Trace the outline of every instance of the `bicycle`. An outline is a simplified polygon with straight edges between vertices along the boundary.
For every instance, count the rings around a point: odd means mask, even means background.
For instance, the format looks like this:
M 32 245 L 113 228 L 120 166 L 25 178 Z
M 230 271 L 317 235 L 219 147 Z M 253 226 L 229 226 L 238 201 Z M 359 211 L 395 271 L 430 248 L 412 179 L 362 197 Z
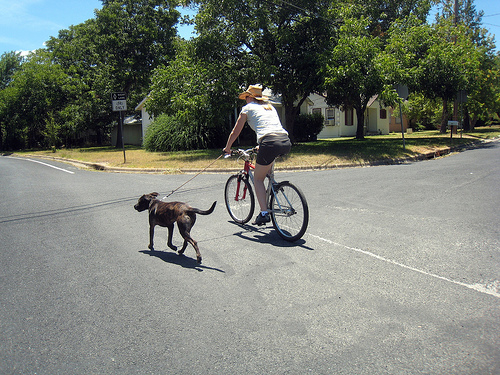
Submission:
M 294 242 L 301 238 L 304 234 L 308 226 L 309 216 L 308 204 L 304 195 L 300 189 L 288 181 L 277 182 L 274 178 L 274 166 L 267 178 L 266 200 L 273 226 L 281 238 L 287 241 Z M 241 149 L 235 150 L 224 157 L 237 156 L 244 159 L 244 169 L 234 175 L 230 176 L 226 183 L 224 196 L 226 207 L 230 216 L 236 223 L 244 224 L 251 220 L 253 216 L 255 208 L 255 196 L 251 184 L 255 183 L 252 172 L 256 167 L 252 162 L 252 158 L 257 152 L 257 148 L 251 148 L 246 150 Z

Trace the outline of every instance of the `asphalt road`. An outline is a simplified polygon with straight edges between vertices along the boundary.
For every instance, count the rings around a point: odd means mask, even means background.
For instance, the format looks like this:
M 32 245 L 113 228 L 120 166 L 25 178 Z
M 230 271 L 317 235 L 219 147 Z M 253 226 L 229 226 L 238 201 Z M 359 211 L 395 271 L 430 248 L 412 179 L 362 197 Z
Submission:
M 301 187 L 308 199 L 311 217 L 308 230 L 302 241 L 292 245 L 281 240 L 271 228 L 241 227 L 231 222 L 223 204 L 223 187 L 228 174 L 200 175 L 169 198 L 206 210 L 215 199 L 219 203 L 211 216 L 199 216 L 191 234 L 198 241 L 204 262 L 198 266 L 191 246 L 180 257 L 166 247 L 167 229 L 156 229 L 156 252 L 149 251 L 147 214 L 132 209 L 139 196 L 156 190 L 164 196 L 191 177 L 187 175 L 122 174 L 86 171 L 58 162 L 0 157 L 0 374 L 487 374 L 500 374 L 500 164 L 500 142 L 491 142 L 483 147 L 435 160 L 398 165 L 311 172 L 277 173 L 277 180 L 287 179 Z M 182 244 L 176 230 L 173 243 Z

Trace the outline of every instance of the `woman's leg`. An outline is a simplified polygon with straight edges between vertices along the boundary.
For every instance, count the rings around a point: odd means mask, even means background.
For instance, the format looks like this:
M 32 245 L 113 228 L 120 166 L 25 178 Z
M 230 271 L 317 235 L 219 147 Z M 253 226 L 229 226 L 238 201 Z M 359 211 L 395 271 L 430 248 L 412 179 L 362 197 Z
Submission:
M 261 211 L 267 211 L 266 192 L 266 188 L 264 182 L 267 175 L 271 170 L 273 166 L 274 162 L 268 165 L 262 165 L 257 163 L 255 166 L 254 175 L 254 181 L 255 191 L 260 208 Z

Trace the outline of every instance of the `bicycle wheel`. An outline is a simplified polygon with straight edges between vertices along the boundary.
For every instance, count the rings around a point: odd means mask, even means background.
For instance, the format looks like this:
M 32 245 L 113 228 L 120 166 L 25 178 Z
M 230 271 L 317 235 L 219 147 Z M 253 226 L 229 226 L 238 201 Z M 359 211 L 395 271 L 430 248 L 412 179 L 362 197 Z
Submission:
M 247 178 L 239 174 L 231 176 L 227 181 L 225 188 L 225 203 L 229 214 L 234 221 L 240 224 L 245 224 L 252 218 L 255 207 L 255 199 L 252 188 Z
M 274 192 L 271 196 L 270 202 L 271 216 L 272 222 L 274 227 L 282 238 L 288 241 L 292 242 L 296 241 L 302 237 L 307 229 L 309 217 L 308 205 L 304 195 L 300 189 L 287 181 L 276 184 L 274 188 Z

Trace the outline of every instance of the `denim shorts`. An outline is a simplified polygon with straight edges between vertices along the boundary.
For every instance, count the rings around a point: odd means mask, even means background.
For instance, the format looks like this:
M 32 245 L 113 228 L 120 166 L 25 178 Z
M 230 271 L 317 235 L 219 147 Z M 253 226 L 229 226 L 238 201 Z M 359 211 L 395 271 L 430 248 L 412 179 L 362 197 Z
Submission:
M 287 134 L 271 134 L 263 137 L 259 144 L 259 148 L 256 160 L 256 163 L 262 165 L 268 165 L 274 162 L 274 161 L 277 156 L 284 155 L 290 152 L 291 148 L 291 143 Z

